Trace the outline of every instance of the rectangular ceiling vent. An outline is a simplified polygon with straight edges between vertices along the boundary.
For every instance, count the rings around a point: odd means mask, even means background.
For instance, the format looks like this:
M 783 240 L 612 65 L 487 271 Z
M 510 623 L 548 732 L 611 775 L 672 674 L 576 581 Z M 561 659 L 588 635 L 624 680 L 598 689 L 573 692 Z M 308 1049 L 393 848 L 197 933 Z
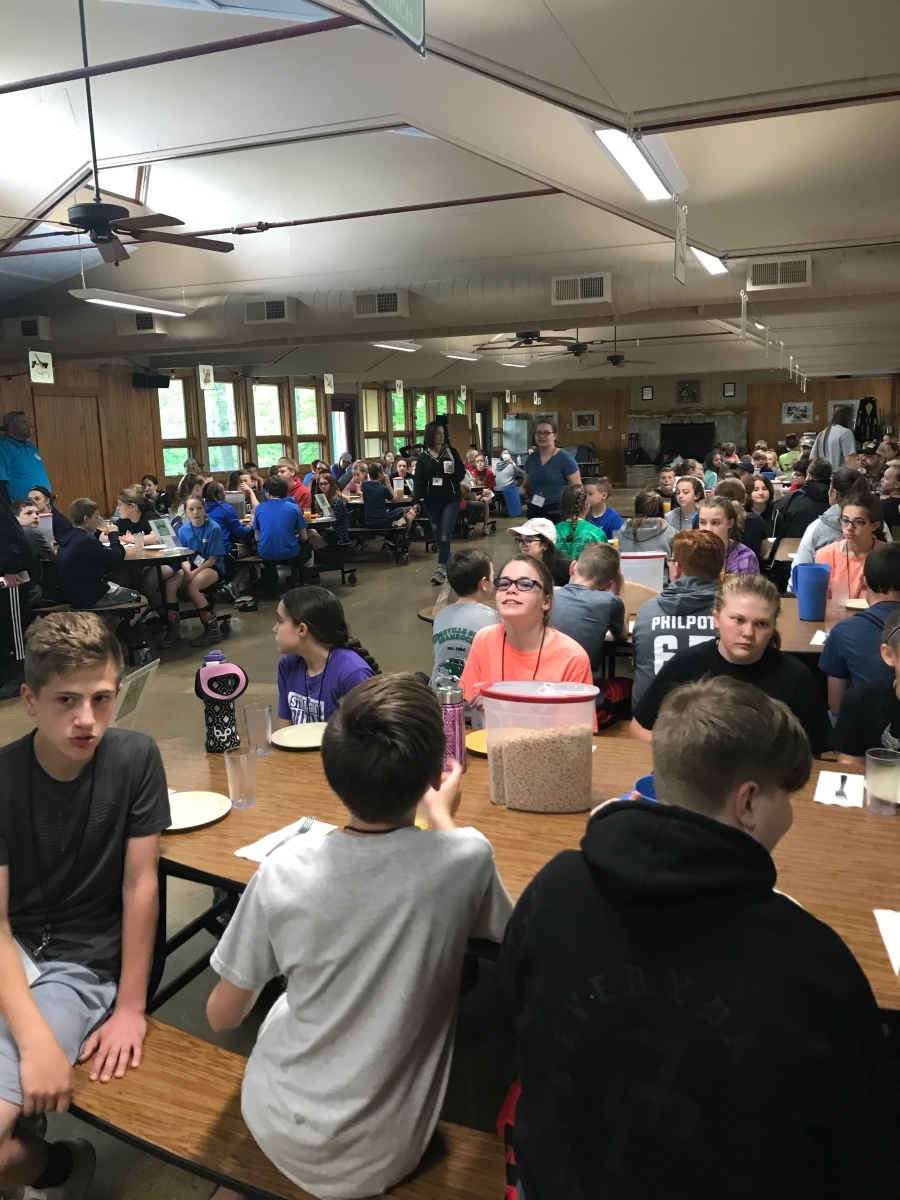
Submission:
M 48 341 L 52 340 L 50 318 L 43 316 L 30 316 L 3 319 L 3 330 L 4 340 L 13 342 Z
M 371 318 L 397 316 L 409 317 L 408 294 L 407 289 L 385 289 L 381 290 L 354 291 L 354 318 Z
M 610 273 L 599 273 L 586 276 L 577 276 L 555 277 L 551 279 L 551 304 L 555 306 L 563 305 L 580 304 L 593 301 L 611 302 L 611 283 L 612 277 Z
M 296 301 L 291 297 L 279 297 L 275 298 L 261 298 L 245 302 L 245 324 L 250 325 L 296 323 Z
M 794 256 L 776 259 L 752 260 L 748 263 L 747 291 L 793 288 L 811 286 L 811 255 Z
M 167 331 L 165 320 L 160 314 L 122 310 L 116 310 L 115 315 L 117 334 L 121 336 L 150 335 L 164 335 Z

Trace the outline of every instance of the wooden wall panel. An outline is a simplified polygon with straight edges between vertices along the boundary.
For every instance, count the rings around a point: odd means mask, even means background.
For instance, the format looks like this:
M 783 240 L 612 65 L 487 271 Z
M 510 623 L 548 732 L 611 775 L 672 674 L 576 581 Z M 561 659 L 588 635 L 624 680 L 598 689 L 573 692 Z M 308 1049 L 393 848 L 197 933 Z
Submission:
M 532 392 L 524 393 L 513 401 L 507 409 L 508 413 L 525 413 L 538 420 L 542 411 L 557 412 L 559 419 L 558 445 L 567 446 L 594 443 L 601 462 L 601 470 L 615 483 L 625 484 L 624 451 L 627 445 L 628 415 L 631 405 L 631 392 L 629 387 L 615 390 L 542 393 L 542 406 L 534 406 Z M 600 429 L 596 431 L 574 431 L 573 413 L 577 411 L 598 411 Z
M 39 447 L 61 512 L 66 512 L 74 499 L 87 495 L 98 502 L 105 513 L 111 512 L 105 479 L 98 398 L 55 393 L 35 396 L 35 427 L 39 434 Z
M 786 381 L 768 382 L 751 382 L 747 384 L 748 438 L 750 450 L 757 439 L 765 439 L 772 447 L 789 433 L 801 434 L 807 430 L 818 432 L 828 423 L 828 402 L 840 399 L 860 399 L 866 396 L 875 396 L 882 421 L 897 428 L 897 414 L 895 410 L 895 379 L 891 377 L 819 380 L 808 380 L 806 393 L 801 392 L 800 386 Z M 813 402 L 813 421 L 808 425 L 786 425 L 782 423 L 782 404 L 789 402 Z
M 130 373 L 108 372 L 106 376 L 106 392 L 101 404 L 101 431 L 107 488 L 110 503 L 114 504 L 118 490 L 138 482 L 144 474 L 151 473 L 162 479 L 162 452 L 159 425 L 157 391 L 132 388 Z

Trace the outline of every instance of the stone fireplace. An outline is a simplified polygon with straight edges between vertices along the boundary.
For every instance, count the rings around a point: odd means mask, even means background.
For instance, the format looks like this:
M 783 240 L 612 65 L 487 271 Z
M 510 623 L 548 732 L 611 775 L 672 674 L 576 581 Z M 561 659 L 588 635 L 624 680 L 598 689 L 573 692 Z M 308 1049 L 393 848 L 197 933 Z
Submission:
M 714 423 L 715 429 L 713 444 L 723 441 L 735 442 L 739 455 L 747 451 L 747 410 L 702 410 L 694 409 L 688 412 L 674 411 L 663 413 L 630 413 L 629 418 L 629 433 L 638 435 L 640 445 L 652 461 L 660 452 L 661 426 L 669 424 L 681 425 Z M 655 487 L 659 468 L 650 464 L 626 467 L 626 479 L 628 488 L 640 488 Z

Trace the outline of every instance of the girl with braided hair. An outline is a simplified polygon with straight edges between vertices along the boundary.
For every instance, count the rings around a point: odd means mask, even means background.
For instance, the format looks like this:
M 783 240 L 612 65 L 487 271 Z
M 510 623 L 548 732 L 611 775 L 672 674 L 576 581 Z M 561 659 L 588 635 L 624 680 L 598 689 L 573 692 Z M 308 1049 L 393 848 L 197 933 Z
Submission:
M 573 561 L 577 560 L 581 552 L 588 543 L 596 541 L 604 542 L 608 540 L 604 531 L 585 519 L 588 509 L 587 493 L 584 484 L 567 485 L 560 496 L 560 514 L 563 520 L 556 525 L 557 539 L 556 545 L 558 550 Z

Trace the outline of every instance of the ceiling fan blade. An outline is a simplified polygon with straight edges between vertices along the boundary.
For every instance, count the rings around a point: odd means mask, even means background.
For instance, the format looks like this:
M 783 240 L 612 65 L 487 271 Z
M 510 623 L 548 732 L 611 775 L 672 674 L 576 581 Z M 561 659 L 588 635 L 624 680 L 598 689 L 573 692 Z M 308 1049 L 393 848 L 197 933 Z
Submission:
M 628 359 L 626 361 L 627 365 L 637 364 L 642 365 L 655 365 L 655 360 L 644 360 Z
M 113 236 L 110 241 L 97 241 L 94 244 L 99 251 L 104 262 L 118 265 L 120 262 L 127 261 L 130 257 L 125 247 L 117 237 Z
M 133 235 L 138 242 L 158 242 L 226 253 L 234 250 L 234 245 L 230 243 L 186 235 L 165 233 L 152 230 L 136 230 Z
M 115 230 L 129 233 L 137 230 L 152 229 L 160 227 L 183 225 L 183 220 L 164 214 L 150 214 L 142 216 L 131 217 L 114 221 L 110 224 Z

